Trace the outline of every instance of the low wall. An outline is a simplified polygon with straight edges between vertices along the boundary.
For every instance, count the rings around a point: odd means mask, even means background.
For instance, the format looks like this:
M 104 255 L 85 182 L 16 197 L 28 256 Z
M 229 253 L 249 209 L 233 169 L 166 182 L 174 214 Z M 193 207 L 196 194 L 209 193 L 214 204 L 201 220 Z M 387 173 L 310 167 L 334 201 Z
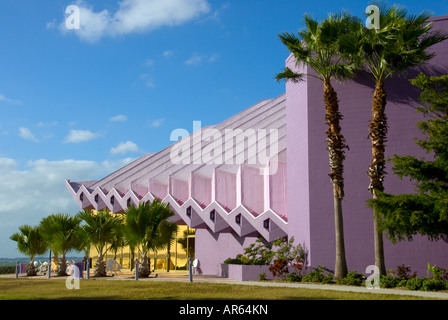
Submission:
M 265 273 L 267 279 L 273 279 L 272 273 L 268 270 L 269 266 L 267 265 L 247 265 L 225 264 L 219 264 L 219 271 L 218 276 L 219 276 L 240 281 L 258 281 L 260 274 Z

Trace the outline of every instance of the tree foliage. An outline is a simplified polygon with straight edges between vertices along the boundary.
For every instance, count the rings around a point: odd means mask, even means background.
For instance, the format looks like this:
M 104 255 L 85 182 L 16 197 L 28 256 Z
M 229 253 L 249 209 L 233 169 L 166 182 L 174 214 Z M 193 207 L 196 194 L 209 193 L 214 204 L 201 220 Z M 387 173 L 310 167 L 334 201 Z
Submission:
M 402 179 L 407 177 L 415 184 L 416 194 L 399 194 L 395 195 L 383 193 L 375 200 L 369 200 L 367 204 L 375 209 L 381 229 L 386 231 L 391 241 L 396 242 L 404 240 L 412 240 L 416 234 L 427 236 L 432 240 L 448 239 L 448 107 L 448 75 L 437 77 L 431 77 L 421 74 L 410 82 L 422 90 L 420 97 L 421 105 L 418 109 L 426 118 L 418 123 L 418 127 L 426 138 L 416 139 L 416 143 L 428 153 L 427 160 L 408 155 L 404 156 L 396 155 L 390 160 L 394 163 L 393 172 Z
M 60 213 L 50 215 L 42 219 L 40 225 L 41 233 L 44 240 L 54 253 L 61 255 L 61 263 L 59 266 L 58 275 L 63 276 L 67 275 L 66 272 L 67 267 L 66 258 L 66 254 L 73 249 L 77 249 L 79 244 L 78 231 L 81 220 L 78 216 L 71 216 L 67 214 Z
M 329 176 L 333 186 L 336 246 L 335 276 L 342 279 L 347 273 L 343 227 L 342 200 L 344 196 L 344 180 L 343 176 L 344 170 L 345 150 L 348 146 L 342 132 L 340 123 L 343 117 L 339 109 L 339 102 L 337 94 L 332 85 L 333 78 L 340 81 L 353 77 L 357 65 L 340 52 L 340 40 L 354 25 L 358 25 L 358 19 L 346 13 L 329 15 L 324 21 L 317 21 L 305 14 L 304 21 L 305 27 L 298 31 L 297 35 L 286 33 L 279 35 L 281 41 L 293 55 L 298 65 L 303 64 L 316 72 L 308 74 L 323 81 L 323 98 L 326 112 L 325 121 L 328 126 L 326 133 L 326 138 L 330 169 Z M 276 76 L 276 80 L 284 80 L 297 83 L 303 80 L 305 74 L 297 73 L 287 67 Z
M 150 274 L 150 264 L 148 256 L 149 250 L 157 250 L 167 248 L 174 240 L 174 235 L 177 230 L 177 225 L 169 220 L 174 214 L 168 204 L 155 199 L 151 204 L 147 203 L 140 203 L 138 207 L 130 206 L 125 212 L 125 226 L 123 230 L 128 243 L 139 250 L 142 256 L 142 265 L 139 271 L 139 276 L 147 278 Z
M 27 270 L 27 275 L 32 276 L 36 275 L 36 271 L 34 267 L 34 256 L 42 254 L 47 250 L 47 243 L 43 240 L 40 228 L 41 227 L 37 226 L 24 225 L 19 227 L 19 232 L 15 233 L 9 237 L 10 239 L 16 242 L 18 251 L 22 253 L 30 258 L 30 262 L 29 266 Z
M 88 239 L 84 244 L 84 246 L 91 245 L 98 251 L 98 259 L 95 266 L 95 276 L 103 277 L 106 276 L 106 267 L 104 257 L 107 251 L 107 245 L 112 243 L 114 241 L 116 233 L 119 232 L 122 222 L 121 218 L 119 216 L 113 215 L 107 210 L 101 210 L 97 212 L 94 212 L 90 210 L 85 210 L 78 213 L 78 217 L 85 222 L 81 227 L 80 235 Z

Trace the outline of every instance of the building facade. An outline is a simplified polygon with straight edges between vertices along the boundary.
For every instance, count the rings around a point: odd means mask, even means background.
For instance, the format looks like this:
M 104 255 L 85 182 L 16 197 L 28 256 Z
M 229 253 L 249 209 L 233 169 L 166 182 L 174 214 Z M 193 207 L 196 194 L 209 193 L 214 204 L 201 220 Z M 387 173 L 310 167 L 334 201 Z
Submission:
M 286 84 L 286 93 L 276 98 L 262 101 L 215 126 L 201 128 L 159 153 L 146 155 L 101 180 L 74 182 L 67 180 L 66 186 L 81 208 L 103 209 L 107 207 L 113 214 L 123 212 L 129 205 L 158 198 L 170 204 L 175 214 L 174 221 L 196 229 L 195 253 L 199 263 L 198 271 L 204 274 L 219 274 L 221 263 L 228 258 L 233 258 L 260 237 L 269 242 L 282 237 L 293 238 L 307 249 L 309 266 L 323 265 L 332 270 L 335 260 L 335 241 L 332 186 L 328 176 L 329 170 L 326 142 L 322 82 L 308 76 L 305 82 Z M 363 272 L 374 263 L 373 227 L 373 213 L 365 204 L 371 196 L 368 190 L 369 180 L 367 172 L 371 159 L 370 141 L 367 137 L 374 83 L 367 77 L 360 75 L 353 80 L 335 84 L 344 118 L 341 124 L 343 133 L 351 150 L 346 150 L 345 171 L 345 198 L 343 202 L 344 230 L 348 269 Z M 386 84 L 388 99 L 386 110 L 389 126 L 386 158 L 395 154 L 427 157 L 413 140 L 421 135 L 416 125 L 422 116 L 416 113 L 419 91 L 408 82 L 420 72 L 436 75 L 446 74 L 448 69 L 448 42 L 435 45 L 436 56 L 426 65 L 411 71 L 405 77 L 389 79 Z M 448 243 L 443 241 L 431 242 L 423 237 L 417 237 L 411 242 L 404 242 L 394 245 L 385 238 L 385 253 L 386 269 L 393 269 L 402 264 L 408 265 L 422 277 L 429 263 L 448 267 Z M 393 175 L 390 171 L 385 180 L 385 191 L 392 194 L 413 192 L 412 184 Z M 433 18 L 435 28 L 448 29 L 448 16 Z M 291 55 L 285 62 L 291 69 L 302 68 L 305 73 L 312 73 L 307 67 L 297 66 Z

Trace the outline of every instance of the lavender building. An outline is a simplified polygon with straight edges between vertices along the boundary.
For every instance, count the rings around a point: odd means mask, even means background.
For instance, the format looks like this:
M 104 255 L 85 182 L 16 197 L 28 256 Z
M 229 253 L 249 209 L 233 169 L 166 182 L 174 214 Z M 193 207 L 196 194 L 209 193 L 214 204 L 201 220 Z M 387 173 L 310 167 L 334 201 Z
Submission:
M 332 270 L 335 259 L 335 243 L 332 186 L 328 176 L 329 169 L 325 138 L 325 109 L 323 105 L 322 82 L 309 76 L 303 83 L 286 83 L 286 93 L 276 98 L 262 101 L 217 125 L 198 130 L 159 153 L 146 155 L 101 180 L 77 182 L 66 180 L 66 186 L 81 208 L 108 209 L 113 213 L 123 212 L 129 205 L 158 198 L 170 204 L 176 214 L 173 220 L 196 229 L 195 252 L 203 274 L 221 274 L 220 264 L 227 258 L 234 257 L 260 236 L 270 242 L 280 237 L 293 237 L 308 250 L 308 263 L 314 267 L 322 264 Z M 374 265 L 373 213 L 365 204 L 370 197 L 367 170 L 371 160 L 370 141 L 367 137 L 373 87 L 373 83 L 368 77 L 360 76 L 353 80 L 335 85 L 344 117 L 341 126 L 350 148 L 346 153 L 345 170 L 345 197 L 343 205 L 345 242 L 348 268 L 363 273 L 369 265 Z M 386 158 L 395 154 L 427 157 L 413 140 L 421 134 L 415 125 L 422 117 L 416 113 L 419 91 L 407 81 L 421 71 L 435 75 L 447 74 L 448 66 L 448 42 L 434 46 L 437 56 L 421 69 L 411 71 L 406 78 L 394 78 L 387 81 L 388 103 L 386 110 L 389 128 Z M 425 275 L 428 262 L 444 267 L 448 267 L 448 242 L 431 242 L 423 237 L 417 237 L 411 242 L 404 242 L 394 245 L 385 239 L 386 269 L 393 269 L 402 264 L 408 265 L 421 276 Z M 414 192 L 412 184 L 389 173 L 385 180 L 386 193 Z M 435 28 L 448 29 L 448 16 L 433 18 Z M 291 55 L 285 62 L 292 69 L 298 69 Z M 306 73 L 313 72 L 301 66 Z

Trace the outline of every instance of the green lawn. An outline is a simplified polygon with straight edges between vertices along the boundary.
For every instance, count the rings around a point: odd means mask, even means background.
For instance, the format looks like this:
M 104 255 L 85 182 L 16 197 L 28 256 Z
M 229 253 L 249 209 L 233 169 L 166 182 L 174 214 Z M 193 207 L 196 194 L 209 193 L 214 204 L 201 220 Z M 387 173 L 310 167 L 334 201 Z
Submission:
M 206 283 L 133 281 L 94 279 L 80 281 L 80 289 L 67 290 L 65 279 L 22 279 L 0 278 L 0 300 L 34 300 L 41 299 L 58 300 L 75 299 L 96 300 L 223 300 L 346 300 L 399 300 L 422 299 L 417 297 L 407 296 L 361 293 L 341 292 L 337 291 L 294 288 L 268 287 Z

